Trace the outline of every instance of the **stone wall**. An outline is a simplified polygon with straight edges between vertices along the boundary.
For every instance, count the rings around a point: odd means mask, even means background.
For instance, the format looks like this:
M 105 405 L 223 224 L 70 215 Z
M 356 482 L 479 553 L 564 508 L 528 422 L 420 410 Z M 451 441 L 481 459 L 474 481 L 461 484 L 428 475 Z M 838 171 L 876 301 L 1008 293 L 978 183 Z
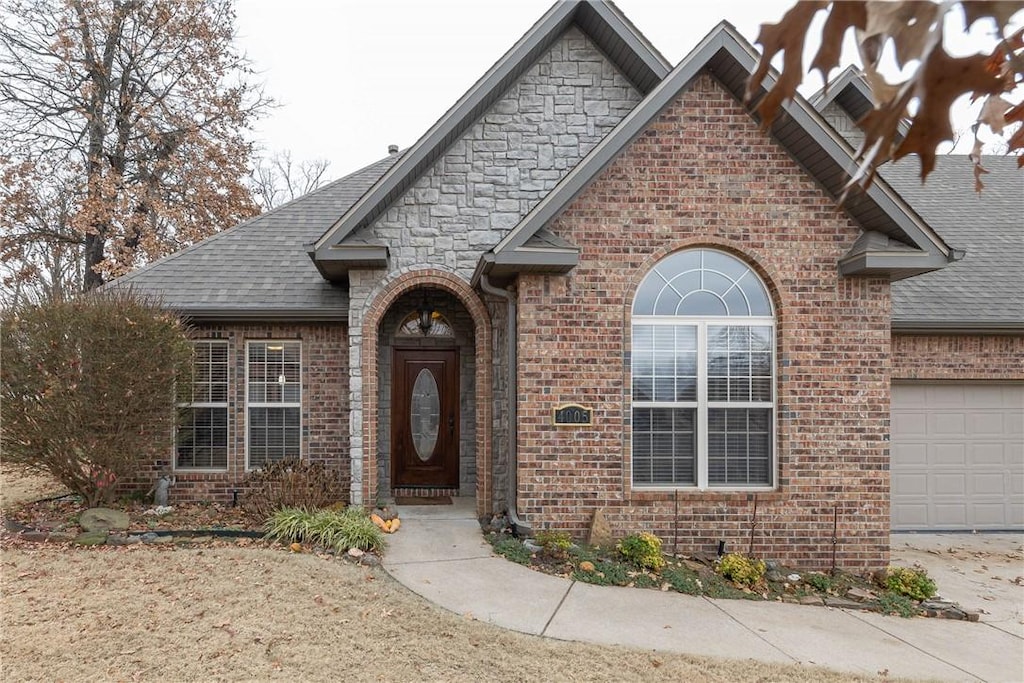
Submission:
M 829 568 L 833 551 L 833 522 L 837 524 L 837 566 L 857 571 L 887 565 L 889 539 L 889 479 L 890 289 L 885 278 L 842 278 L 836 264 L 861 231 L 712 78 L 702 76 L 655 120 L 551 226 L 554 232 L 582 248 L 580 265 L 566 277 L 526 276 L 519 279 L 519 494 L 525 521 L 537 528 L 558 528 L 581 537 L 594 510 L 602 507 L 617 534 L 648 530 L 665 539 L 667 550 L 713 553 L 721 540 L 728 548 L 809 568 Z M 657 261 L 679 248 L 709 246 L 729 251 L 751 265 L 768 285 L 776 309 L 776 489 L 758 492 L 633 489 L 630 470 L 630 310 L 636 285 Z M 594 426 L 577 429 L 551 427 L 551 408 L 566 401 L 587 404 L 595 408 Z

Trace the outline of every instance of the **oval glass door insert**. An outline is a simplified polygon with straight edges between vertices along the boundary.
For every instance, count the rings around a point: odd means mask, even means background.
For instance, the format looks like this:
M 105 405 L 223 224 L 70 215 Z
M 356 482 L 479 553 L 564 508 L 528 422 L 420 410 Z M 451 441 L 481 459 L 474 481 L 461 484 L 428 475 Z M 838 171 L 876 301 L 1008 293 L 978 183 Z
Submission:
M 419 372 L 413 387 L 410 404 L 410 425 L 413 444 L 417 455 L 421 461 L 428 461 L 433 453 L 437 440 L 440 424 L 440 399 L 438 387 L 432 373 L 425 368 Z

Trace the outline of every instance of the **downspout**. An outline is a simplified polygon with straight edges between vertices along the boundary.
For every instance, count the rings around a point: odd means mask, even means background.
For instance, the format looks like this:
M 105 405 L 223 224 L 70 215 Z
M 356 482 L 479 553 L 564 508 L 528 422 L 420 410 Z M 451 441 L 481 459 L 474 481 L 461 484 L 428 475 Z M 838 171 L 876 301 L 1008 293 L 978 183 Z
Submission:
M 509 422 L 508 423 L 508 457 L 509 463 L 508 488 L 506 495 L 508 503 L 508 521 L 517 537 L 526 537 L 532 535 L 532 529 L 519 518 L 517 510 L 517 358 L 517 311 L 515 297 L 507 290 L 496 287 L 491 284 L 486 273 L 480 272 L 479 284 L 484 292 L 505 300 L 507 307 L 507 393 Z

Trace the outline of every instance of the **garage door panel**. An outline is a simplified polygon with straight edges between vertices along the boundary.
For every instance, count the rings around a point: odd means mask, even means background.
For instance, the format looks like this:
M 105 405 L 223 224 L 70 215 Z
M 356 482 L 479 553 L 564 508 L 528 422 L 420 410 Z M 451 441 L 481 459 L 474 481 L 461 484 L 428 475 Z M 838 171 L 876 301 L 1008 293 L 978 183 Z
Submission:
M 899 463 L 901 468 L 916 468 L 928 466 L 928 451 L 927 444 L 923 443 L 903 443 L 899 444 L 893 444 L 891 448 L 892 452 L 899 454 L 893 458 L 893 463 Z
M 929 433 L 928 424 L 928 415 L 924 412 L 894 412 L 891 418 L 891 423 L 892 429 L 907 437 L 918 436 L 925 437 Z
M 892 520 L 894 529 L 1024 529 L 1024 383 L 987 384 L 977 383 L 898 384 L 893 385 L 891 465 Z
M 925 500 L 928 493 L 928 476 L 926 472 L 916 473 L 907 473 L 902 476 L 893 478 L 892 483 L 893 492 L 901 496 L 909 497 L 916 496 L 920 496 Z
M 1006 449 L 1003 443 L 982 443 L 973 445 L 971 452 L 971 460 L 975 465 L 980 466 L 1001 467 L 1009 464 L 1006 459 Z
M 931 510 L 935 525 L 939 528 L 944 528 L 948 529 L 965 527 L 967 523 L 967 511 L 965 503 L 940 503 L 938 502 L 931 506 Z
M 1006 480 L 1005 476 L 1000 473 L 992 473 L 988 474 L 980 473 L 976 473 L 970 476 L 970 485 L 967 492 L 975 497 L 987 495 L 1001 497 L 1008 493 L 1005 488 Z
M 968 414 L 968 432 L 972 437 L 976 437 L 988 436 L 994 438 L 1002 438 L 1006 432 L 1005 417 L 1004 413 L 997 411 L 990 412 L 976 412 Z
M 955 466 L 962 469 L 967 461 L 967 448 L 966 444 L 960 443 L 952 444 L 938 444 L 933 446 L 930 450 L 929 464 L 939 467 L 948 466 Z
M 967 423 L 966 416 L 962 413 L 944 412 L 930 414 L 928 422 L 930 435 L 965 436 L 967 432 Z

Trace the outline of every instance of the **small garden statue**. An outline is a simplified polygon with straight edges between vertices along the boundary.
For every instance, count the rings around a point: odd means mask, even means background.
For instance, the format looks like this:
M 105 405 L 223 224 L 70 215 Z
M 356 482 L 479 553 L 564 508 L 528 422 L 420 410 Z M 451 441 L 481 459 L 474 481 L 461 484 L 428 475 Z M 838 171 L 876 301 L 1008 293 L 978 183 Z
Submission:
M 174 479 L 168 475 L 162 474 L 157 480 L 153 487 L 148 493 L 154 494 L 154 504 L 158 507 L 165 507 L 168 505 L 169 489 L 174 483 Z

